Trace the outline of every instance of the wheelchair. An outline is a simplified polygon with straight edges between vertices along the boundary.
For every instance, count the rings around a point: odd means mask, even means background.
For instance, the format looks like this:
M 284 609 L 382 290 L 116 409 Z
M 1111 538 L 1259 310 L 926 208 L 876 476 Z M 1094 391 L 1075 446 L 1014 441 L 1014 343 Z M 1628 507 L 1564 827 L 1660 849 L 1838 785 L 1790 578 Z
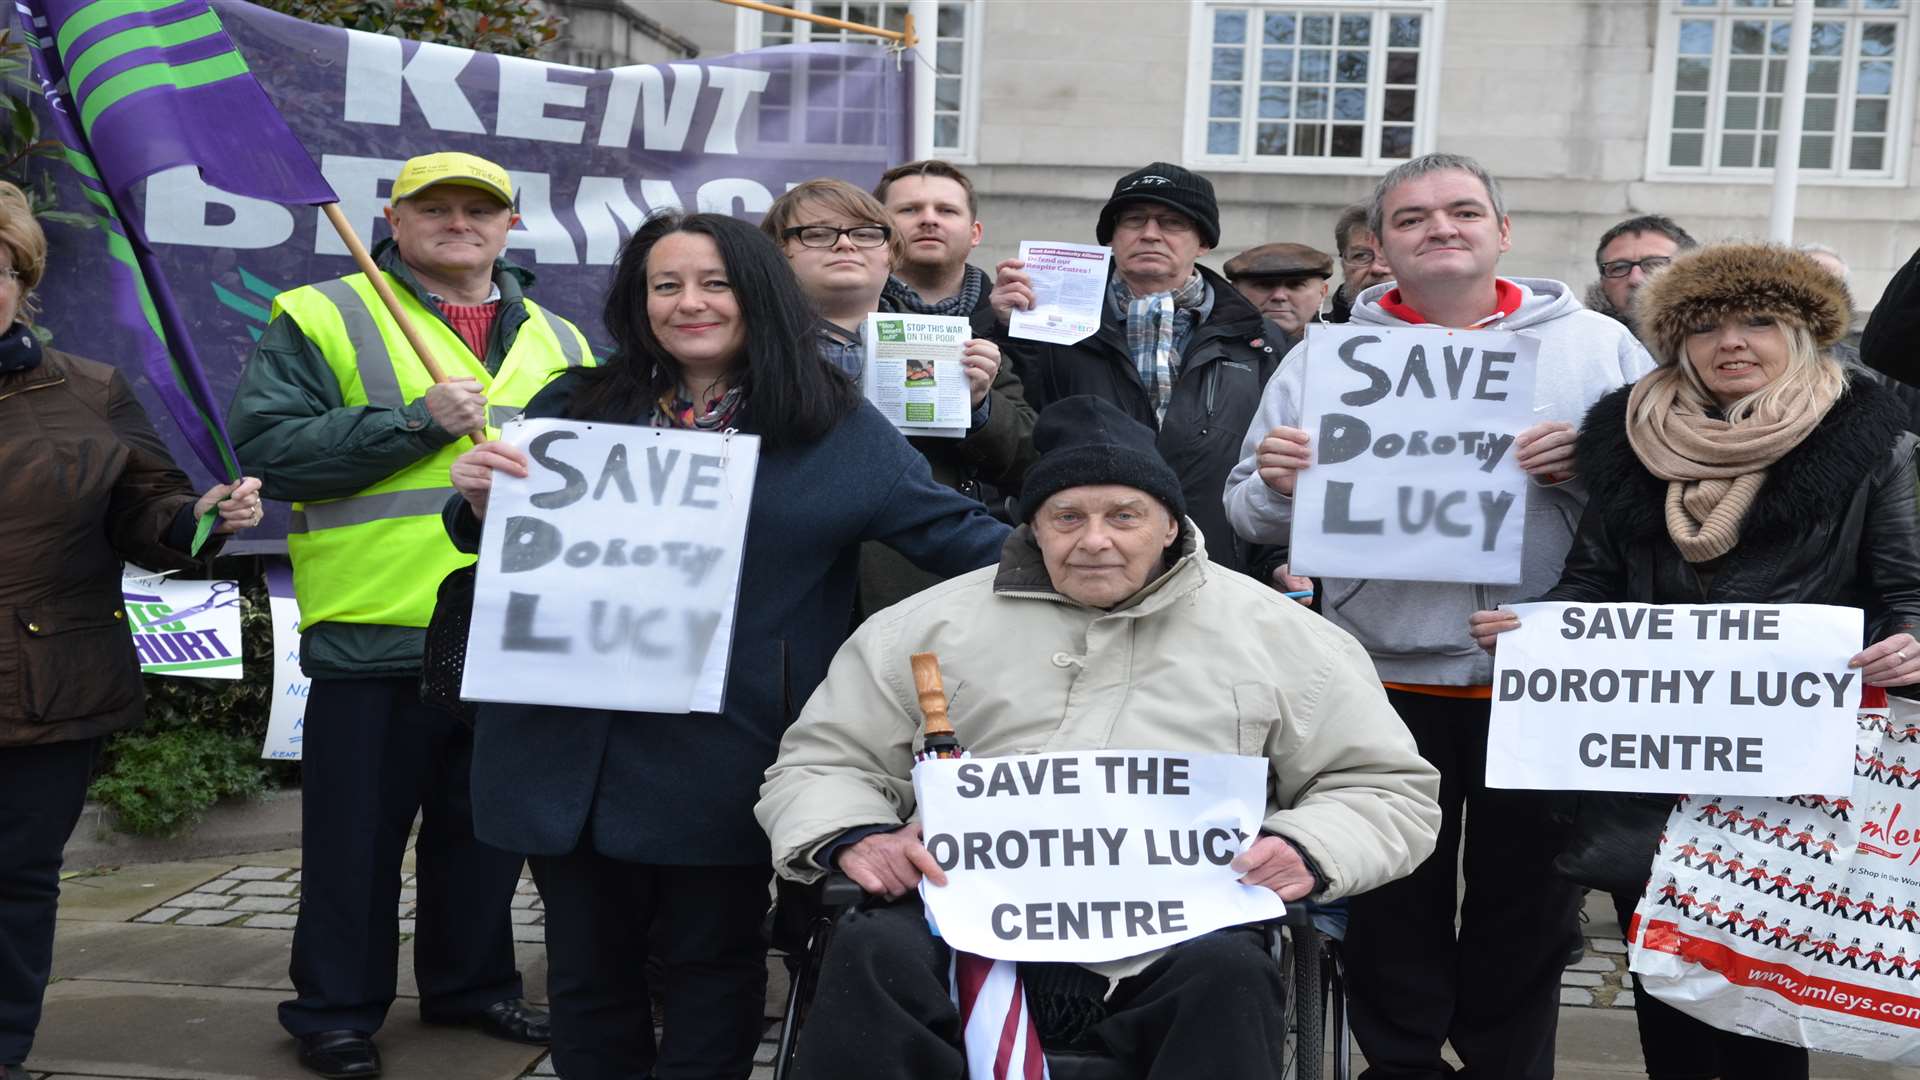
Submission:
M 1263 924 L 1270 955 L 1285 977 L 1286 1038 L 1270 1080 L 1349 1080 L 1351 1037 L 1345 1008 L 1344 975 L 1338 948 L 1339 931 L 1344 925 L 1344 911 L 1307 904 L 1290 906 L 1285 917 Z M 866 897 L 852 880 L 836 872 L 811 887 L 779 879 L 776 901 L 768 919 L 771 944 L 786 955 L 790 981 L 773 1062 L 775 1080 L 786 1080 L 836 922 L 843 913 Z M 1096 1051 L 1042 1046 L 1052 1080 L 1139 1080 L 1127 1064 Z

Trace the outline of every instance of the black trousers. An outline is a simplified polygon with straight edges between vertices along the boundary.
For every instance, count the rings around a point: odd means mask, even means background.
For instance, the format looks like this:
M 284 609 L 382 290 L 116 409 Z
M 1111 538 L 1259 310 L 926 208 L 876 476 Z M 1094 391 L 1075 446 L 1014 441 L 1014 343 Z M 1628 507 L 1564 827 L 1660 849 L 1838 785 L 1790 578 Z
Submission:
M 1449 1041 L 1470 1075 L 1508 1080 L 1545 1080 L 1553 1075 L 1559 981 L 1575 930 L 1580 891 L 1550 868 L 1561 842 L 1560 829 L 1549 821 L 1547 796 L 1539 792 L 1488 788 L 1484 784 L 1489 702 L 1389 691 L 1389 699 L 1413 734 L 1421 754 L 1440 771 L 1441 824 L 1435 853 L 1408 877 L 1352 898 L 1350 925 L 1345 943 L 1351 1023 L 1373 1080 L 1427 1080 L 1454 1072 L 1440 1054 Z M 1456 889 L 1463 842 L 1465 897 L 1461 903 Z
M 1809 1080 L 1809 1053 L 1803 1048 L 1717 1029 L 1648 994 L 1637 974 L 1632 977 L 1636 1018 L 1647 1076 L 1652 1080 L 1711 1080 L 1723 1077 L 1729 1080 Z M 1639 900 L 1639 893 L 1622 893 L 1611 896 L 1624 936 Z
M 0 1065 L 19 1065 L 28 1056 L 40 1017 L 51 965 L 63 851 L 82 810 L 91 770 L 101 741 L 96 738 L 0 749 Z
M 417 812 L 423 819 L 416 848 L 415 965 L 423 1015 L 443 1019 L 462 1017 L 523 993 L 512 950 L 510 907 L 523 859 L 475 840 L 469 799 L 472 735 L 451 713 L 419 703 L 415 677 L 315 678 L 309 693 L 303 747 L 303 857 L 301 905 L 293 942 L 290 974 L 298 996 L 280 1005 L 280 1024 L 294 1036 L 344 1029 L 371 1033 L 379 1030 L 396 995 L 399 891 L 406 845 Z
M 959 1019 L 948 988 L 949 949 L 931 936 L 917 897 L 893 904 L 851 911 L 837 924 L 806 1025 L 799 1031 L 794 1076 L 797 1080 L 967 1080 Z M 1258 929 L 1238 928 L 1211 933 L 1175 947 L 1140 974 L 1122 981 L 1109 999 L 1111 1014 L 1092 1029 L 1103 1048 L 1151 1080 L 1203 1077 L 1248 1078 L 1274 1075 L 1284 1040 L 1284 985 Z
M 545 905 L 553 1065 L 564 1080 L 742 1080 L 749 1076 L 764 1023 L 767 943 L 760 927 L 769 905 L 768 866 L 669 866 L 631 863 L 598 854 L 584 848 L 566 856 L 533 856 L 529 861 Z M 650 950 L 664 974 L 664 1035 L 656 1048 L 648 976 Z

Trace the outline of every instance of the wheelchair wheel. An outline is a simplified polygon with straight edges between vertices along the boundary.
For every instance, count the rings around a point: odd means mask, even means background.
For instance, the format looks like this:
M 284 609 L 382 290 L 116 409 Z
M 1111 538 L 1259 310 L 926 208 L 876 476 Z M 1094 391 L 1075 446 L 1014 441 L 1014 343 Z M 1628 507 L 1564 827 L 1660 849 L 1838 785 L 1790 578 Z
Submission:
M 1287 1043 L 1282 1075 L 1283 1080 L 1320 1080 L 1324 1067 L 1325 1002 L 1327 992 L 1324 943 L 1319 931 L 1309 927 L 1289 927 L 1286 946 L 1287 962 L 1283 968 L 1290 980 L 1286 1026 Z

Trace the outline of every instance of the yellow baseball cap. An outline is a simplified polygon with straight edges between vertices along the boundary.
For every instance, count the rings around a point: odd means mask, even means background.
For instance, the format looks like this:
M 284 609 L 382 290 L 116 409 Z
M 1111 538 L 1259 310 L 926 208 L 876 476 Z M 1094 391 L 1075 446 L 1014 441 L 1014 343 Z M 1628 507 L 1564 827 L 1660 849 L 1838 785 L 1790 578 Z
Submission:
M 480 189 L 493 195 L 509 206 L 513 203 L 512 185 L 507 172 L 495 163 L 471 154 L 460 152 L 439 152 L 412 157 L 405 162 L 390 191 L 390 205 L 412 196 L 433 185 L 450 183 Z

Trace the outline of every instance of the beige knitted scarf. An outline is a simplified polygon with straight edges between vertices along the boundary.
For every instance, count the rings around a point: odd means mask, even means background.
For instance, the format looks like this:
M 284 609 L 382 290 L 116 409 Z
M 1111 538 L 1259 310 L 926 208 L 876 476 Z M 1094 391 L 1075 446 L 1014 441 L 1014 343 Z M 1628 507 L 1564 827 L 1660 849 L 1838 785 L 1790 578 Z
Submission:
M 1665 510 L 1667 530 L 1684 559 L 1695 564 L 1720 557 L 1737 545 L 1743 522 L 1772 465 L 1803 441 L 1832 407 L 1836 395 L 1808 390 L 1785 396 L 1773 408 L 1758 410 L 1738 424 L 1710 417 L 1679 397 L 1686 376 L 1669 364 L 1637 381 L 1629 395 L 1627 433 L 1633 452 L 1654 476 L 1669 481 Z M 1649 404 L 1652 411 L 1640 419 Z

